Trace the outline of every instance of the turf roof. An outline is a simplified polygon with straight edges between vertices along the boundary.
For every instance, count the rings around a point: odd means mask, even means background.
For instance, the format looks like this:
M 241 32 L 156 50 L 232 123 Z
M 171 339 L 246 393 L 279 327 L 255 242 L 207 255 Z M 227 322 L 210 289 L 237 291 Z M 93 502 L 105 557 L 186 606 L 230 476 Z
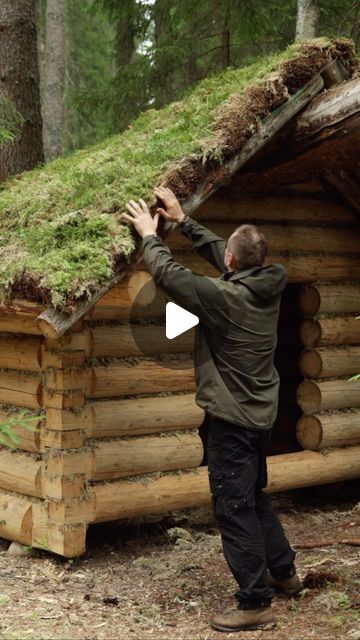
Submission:
M 108 283 L 122 266 L 124 259 L 129 261 L 136 246 L 136 240 L 128 226 L 119 223 L 118 218 L 129 198 L 144 198 L 149 204 L 153 203 L 153 188 L 160 183 L 170 186 L 181 200 L 186 199 L 201 183 L 209 170 L 235 154 L 259 127 L 260 121 L 285 101 L 334 58 L 340 58 L 351 77 L 356 66 L 355 50 L 349 41 L 319 39 L 300 45 L 293 45 L 284 52 L 260 60 L 245 68 L 227 70 L 201 82 L 181 100 L 158 110 L 150 109 L 138 117 L 126 131 L 89 148 L 58 159 L 40 168 L 8 181 L 0 187 L 0 300 L 19 297 L 48 302 L 63 309 L 76 300 L 88 296 L 98 287 Z

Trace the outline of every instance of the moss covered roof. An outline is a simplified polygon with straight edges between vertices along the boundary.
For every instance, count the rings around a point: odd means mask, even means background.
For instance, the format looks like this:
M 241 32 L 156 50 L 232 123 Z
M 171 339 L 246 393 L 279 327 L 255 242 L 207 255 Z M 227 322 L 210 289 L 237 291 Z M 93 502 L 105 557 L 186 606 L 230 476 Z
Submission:
M 91 295 L 96 288 L 109 282 L 135 249 L 136 241 L 129 227 L 119 223 L 118 218 L 129 198 L 142 198 L 153 205 L 153 188 L 161 183 L 173 188 L 180 200 L 185 200 L 202 182 L 206 173 L 235 154 L 259 127 L 261 120 L 282 104 L 333 59 L 339 58 L 351 76 L 357 63 L 352 44 L 347 41 L 318 39 L 301 45 L 293 45 L 283 52 L 261 60 L 245 68 L 227 70 L 203 81 L 188 93 L 182 101 L 175 102 L 159 110 L 150 109 L 138 117 L 126 131 L 89 148 L 57 160 L 5 183 L 0 188 L 0 297 L 2 301 L 16 296 L 47 302 L 64 309 L 74 300 Z

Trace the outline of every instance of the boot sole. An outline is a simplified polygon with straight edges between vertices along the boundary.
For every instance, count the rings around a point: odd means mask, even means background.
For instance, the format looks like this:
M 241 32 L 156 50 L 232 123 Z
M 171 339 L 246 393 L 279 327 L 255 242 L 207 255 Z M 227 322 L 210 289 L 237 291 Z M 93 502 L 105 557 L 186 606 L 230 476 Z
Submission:
M 210 623 L 211 627 L 216 630 L 229 633 L 250 630 L 255 630 L 259 629 L 270 630 L 277 626 L 277 622 L 269 622 L 265 623 L 250 625 L 241 625 L 235 628 L 233 627 L 227 627 Z

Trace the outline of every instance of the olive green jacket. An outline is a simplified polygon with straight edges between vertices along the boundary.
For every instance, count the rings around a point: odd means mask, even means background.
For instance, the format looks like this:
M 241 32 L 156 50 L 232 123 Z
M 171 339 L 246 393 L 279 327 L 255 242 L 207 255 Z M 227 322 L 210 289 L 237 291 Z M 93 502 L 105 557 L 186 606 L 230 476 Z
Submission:
M 258 267 L 236 272 L 225 272 L 219 277 L 213 278 L 196 275 L 174 260 L 169 249 L 157 235 L 144 237 L 143 244 L 145 261 L 156 282 L 176 303 L 199 317 L 199 323 L 196 328 L 195 345 L 196 403 L 209 413 L 241 426 L 264 430 L 272 428 L 277 412 L 279 377 L 273 362 L 277 338 L 277 326 L 281 294 L 286 285 L 287 279 L 284 267 L 277 264 L 266 267 Z M 224 272 L 224 257 L 226 242 L 194 220 L 187 218 L 181 225 L 182 233 L 191 239 L 193 248 L 220 271 Z

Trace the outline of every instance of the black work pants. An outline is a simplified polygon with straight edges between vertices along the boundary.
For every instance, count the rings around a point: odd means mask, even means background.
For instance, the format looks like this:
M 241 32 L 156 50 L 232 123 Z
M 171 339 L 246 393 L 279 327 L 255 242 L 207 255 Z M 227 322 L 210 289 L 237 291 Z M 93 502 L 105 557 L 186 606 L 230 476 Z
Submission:
M 267 568 L 274 577 L 284 579 L 294 574 L 294 564 L 295 553 L 290 546 L 280 522 L 272 508 L 270 497 L 261 490 L 267 485 L 266 451 L 270 433 L 239 426 L 208 414 L 208 440 L 207 449 L 210 489 L 212 494 L 214 513 L 220 525 L 224 556 L 239 586 L 239 590 L 236 595 L 240 608 L 258 608 L 270 605 L 275 592 L 265 582 Z

